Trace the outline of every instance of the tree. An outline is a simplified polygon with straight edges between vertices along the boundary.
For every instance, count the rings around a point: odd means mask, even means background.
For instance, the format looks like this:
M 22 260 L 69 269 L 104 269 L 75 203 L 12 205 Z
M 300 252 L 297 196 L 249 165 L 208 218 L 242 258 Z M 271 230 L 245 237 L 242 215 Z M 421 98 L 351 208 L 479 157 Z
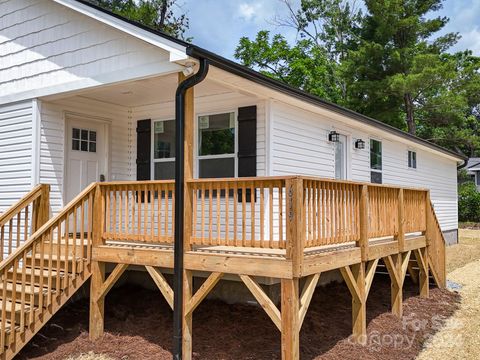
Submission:
M 345 65 L 347 75 L 350 85 L 349 104 L 361 112 L 402 128 L 406 128 L 412 134 L 416 134 L 420 114 L 427 118 L 441 114 L 445 122 L 454 121 L 466 106 L 465 100 L 450 91 L 449 87 L 456 77 L 455 61 L 449 56 L 445 56 L 445 52 L 458 41 L 458 34 L 450 33 L 434 38 L 435 34 L 447 25 L 448 17 L 431 17 L 431 13 L 441 9 L 442 0 L 365 0 L 367 11 L 362 20 L 359 36 L 360 40 L 358 48 L 351 51 Z M 405 126 L 401 126 L 403 117 Z
M 184 39 L 185 32 L 189 26 L 189 20 L 185 13 L 183 13 L 177 16 L 173 10 L 174 6 L 180 7 L 177 0 L 91 0 L 87 0 L 92 3 L 118 14 L 170 35 L 179 38 Z
M 266 31 L 260 31 L 254 40 L 242 37 L 234 56 L 247 66 L 255 68 L 266 74 L 293 86 L 297 87 L 334 102 L 344 104 L 346 97 L 346 87 L 343 78 L 339 72 L 339 66 L 345 57 L 353 41 L 356 24 L 360 18 L 360 12 L 354 9 L 347 0 L 302 0 L 299 9 L 295 9 L 289 0 L 280 0 L 289 12 L 286 18 L 275 17 L 273 21 L 276 25 L 294 28 L 299 35 L 295 45 L 290 45 L 282 35 L 275 34 L 270 41 L 270 34 Z

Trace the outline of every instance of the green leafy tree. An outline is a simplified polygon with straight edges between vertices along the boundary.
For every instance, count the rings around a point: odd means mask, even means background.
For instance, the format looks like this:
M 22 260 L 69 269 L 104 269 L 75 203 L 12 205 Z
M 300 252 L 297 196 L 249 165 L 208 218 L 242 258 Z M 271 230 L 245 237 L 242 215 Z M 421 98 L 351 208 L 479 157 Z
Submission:
M 173 10 L 175 6 L 180 7 L 177 0 L 91 0 L 87 0 L 92 3 L 135 21 L 175 37 L 185 39 L 184 35 L 189 26 L 189 20 L 184 12 L 177 16 Z
M 459 220 L 463 222 L 469 221 L 470 222 L 480 222 L 480 194 L 477 190 L 475 184 L 472 182 L 467 182 L 459 185 L 458 192 L 458 198 Z
M 356 110 L 406 130 L 412 134 L 416 134 L 417 124 L 422 116 L 424 121 L 441 118 L 443 122 L 455 121 L 464 113 L 466 106 L 465 98 L 448 90 L 457 76 L 455 59 L 445 55 L 445 51 L 457 42 L 459 36 L 453 32 L 435 38 L 435 34 L 442 30 L 449 20 L 445 17 L 432 17 L 432 13 L 440 9 L 442 5 L 442 0 L 365 0 L 366 14 L 363 18 L 359 35 L 360 41 L 357 49 L 350 51 L 348 59 L 345 63 L 346 74 L 351 84 L 349 88 L 349 103 Z

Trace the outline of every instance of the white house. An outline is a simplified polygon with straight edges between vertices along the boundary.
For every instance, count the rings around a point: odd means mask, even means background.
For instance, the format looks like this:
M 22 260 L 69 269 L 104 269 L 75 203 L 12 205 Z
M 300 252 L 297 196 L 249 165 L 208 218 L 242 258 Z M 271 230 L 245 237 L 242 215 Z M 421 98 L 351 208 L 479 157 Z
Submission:
M 457 240 L 457 167 L 465 161 L 462 156 L 382 123 L 280 83 L 208 51 L 124 20 L 82 1 L 66 0 L 9 0 L 0 2 L 0 147 L 0 208 L 5 209 L 39 182 L 51 184 L 52 210 L 54 214 L 92 181 L 107 180 L 164 179 L 173 178 L 174 144 L 174 97 L 180 72 L 196 71 L 199 58 L 206 58 L 211 66 L 205 80 L 195 87 L 195 112 L 194 177 L 269 176 L 295 174 L 428 188 L 443 232 L 450 243 Z

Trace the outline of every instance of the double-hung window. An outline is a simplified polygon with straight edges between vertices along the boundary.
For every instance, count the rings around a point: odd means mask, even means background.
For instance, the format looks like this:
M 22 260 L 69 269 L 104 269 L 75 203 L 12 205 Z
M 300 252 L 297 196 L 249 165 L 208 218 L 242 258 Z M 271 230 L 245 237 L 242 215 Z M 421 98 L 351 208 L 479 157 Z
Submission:
M 370 143 L 370 159 L 371 179 L 371 183 L 382 183 L 382 142 L 371 138 Z
M 408 154 L 408 167 L 414 169 L 418 168 L 417 167 L 417 161 L 416 152 L 414 151 L 410 151 L 409 149 Z
M 236 173 L 236 129 L 235 112 L 229 112 L 217 114 L 207 115 L 198 117 L 198 172 L 199 178 L 214 178 L 235 177 Z
M 155 180 L 161 180 L 174 179 L 175 175 L 175 120 L 155 120 L 153 123 L 153 161 L 154 167 L 153 171 Z

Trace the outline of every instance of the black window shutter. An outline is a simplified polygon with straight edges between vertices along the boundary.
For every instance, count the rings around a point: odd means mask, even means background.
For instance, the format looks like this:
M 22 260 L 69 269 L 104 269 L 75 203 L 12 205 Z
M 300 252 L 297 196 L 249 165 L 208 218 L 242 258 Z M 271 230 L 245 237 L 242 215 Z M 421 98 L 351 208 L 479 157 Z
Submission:
M 151 178 L 151 119 L 137 121 L 137 126 L 136 130 L 137 134 L 137 158 L 136 162 L 137 166 L 137 180 L 150 180 Z
M 137 126 L 136 130 L 137 134 L 137 158 L 136 163 L 137 167 L 136 176 L 137 180 L 151 180 L 151 119 L 146 119 L 137 121 Z M 140 192 L 136 196 L 140 195 L 140 201 L 143 202 L 145 201 L 145 195 L 147 196 L 147 202 L 150 198 L 149 194 L 145 194 L 144 192 Z
M 257 173 L 256 168 L 257 146 L 256 142 L 257 120 L 257 106 L 249 106 L 247 107 L 242 107 L 238 109 L 238 177 L 255 177 Z M 246 197 L 247 202 L 251 202 L 251 197 L 250 190 L 247 190 Z M 243 198 L 240 195 L 239 199 Z

